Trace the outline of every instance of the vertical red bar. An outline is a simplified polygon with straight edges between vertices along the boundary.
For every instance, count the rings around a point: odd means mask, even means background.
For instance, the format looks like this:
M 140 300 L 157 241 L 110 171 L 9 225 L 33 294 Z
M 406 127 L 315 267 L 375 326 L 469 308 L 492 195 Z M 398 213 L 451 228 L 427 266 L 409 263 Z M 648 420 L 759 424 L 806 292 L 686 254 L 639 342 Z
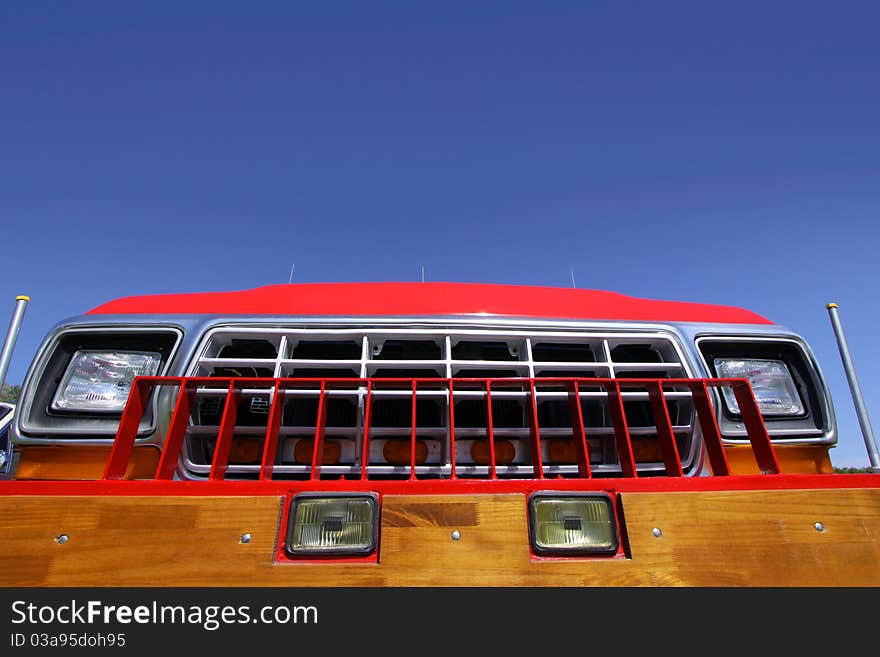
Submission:
M 103 479 L 124 479 L 131 453 L 137 436 L 138 430 L 153 384 L 135 378 L 123 411 L 115 439 L 103 475 Z
M 313 480 L 320 479 L 320 473 L 323 457 L 325 432 L 326 416 L 327 412 L 326 407 L 326 380 L 321 379 L 318 408 L 312 460 L 311 479 Z
M 224 479 L 226 470 L 236 422 L 237 410 L 240 399 L 240 392 L 235 381 L 230 381 L 218 436 L 215 444 L 214 453 L 209 479 L 213 480 Z
M 368 480 L 369 455 L 369 438 L 371 422 L 372 394 L 372 380 L 367 380 L 364 421 L 363 428 L 363 439 L 361 461 L 361 480 Z
M 455 430 L 454 405 L 453 379 L 447 379 L 448 386 L 449 404 L 449 415 L 448 419 L 449 425 L 449 447 L 451 470 L 451 479 L 456 479 L 456 463 Z
M 540 479 L 544 478 L 541 450 L 540 434 L 536 392 L 534 379 L 529 379 L 530 407 L 528 411 L 528 417 L 531 436 L 531 452 L 533 468 L 533 472 L 536 478 Z
M 189 424 L 191 410 L 195 397 L 196 389 L 194 385 L 188 385 L 186 378 L 180 378 L 178 396 L 169 425 L 169 429 L 162 450 L 160 460 L 155 473 L 155 479 L 168 480 L 172 478 L 178 462 L 186 431 Z
M 578 473 L 581 478 L 591 478 L 590 457 L 589 450 L 585 433 L 583 413 L 580 401 L 578 382 L 573 380 L 570 385 L 568 398 L 569 400 L 569 410 L 572 423 L 572 429 L 573 433 L 572 437 L 576 444 L 577 459 L 578 465 Z
M 680 457 L 675 439 L 674 432 L 663 393 L 662 382 L 658 381 L 655 383 L 647 386 L 658 436 L 658 440 L 662 451 L 667 475 L 679 477 L 683 476 Z
M 491 380 L 487 378 L 486 383 L 487 424 L 487 436 L 489 444 L 489 458 L 490 462 L 489 479 L 497 479 L 494 433 L 491 394 Z
M 267 423 L 267 429 L 264 441 L 260 473 L 260 480 L 271 480 L 273 474 L 278 445 L 279 435 L 283 412 L 285 397 L 282 391 L 279 379 L 275 379 L 272 402 Z
M 717 422 L 716 416 L 709 397 L 708 389 L 704 380 L 688 382 L 692 394 L 696 413 L 700 423 L 703 438 L 713 475 L 718 476 L 725 476 L 730 475 L 730 468 L 723 447 L 720 431 Z
M 753 394 L 749 381 L 744 381 L 732 384 L 733 390 L 740 410 L 758 467 L 762 474 L 780 474 L 780 467 L 761 413 Z
M 415 467 L 416 469 L 416 447 L 417 425 L 417 384 L 414 378 L 411 383 L 412 390 L 411 407 L 411 456 L 410 463 L 411 467 L 409 480 L 416 480 Z
M 638 477 L 623 403 L 619 382 L 611 381 L 605 384 L 608 395 L 609 408 L 615 433 L 618 456 L 622 473 L 625 477 Z

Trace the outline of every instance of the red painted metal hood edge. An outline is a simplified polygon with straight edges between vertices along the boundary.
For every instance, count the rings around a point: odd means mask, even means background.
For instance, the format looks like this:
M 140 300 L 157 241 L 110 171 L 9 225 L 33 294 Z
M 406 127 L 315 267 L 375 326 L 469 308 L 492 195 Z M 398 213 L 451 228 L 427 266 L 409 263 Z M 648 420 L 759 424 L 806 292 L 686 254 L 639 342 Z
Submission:
M 730 306 L 643 299 L 606 291 L 566 288 L 488 284 L 394 282 L 390 283 L 323 283 L 274 285 L 239 291 L 131 296 L 110 301 L 90 310 L 87 314 L 154 314 L 268 315 L 325 316 L 489 316 L 618 321 L 711 322 L 724 323 L 773 324 L 770 320 L 748 310 Z

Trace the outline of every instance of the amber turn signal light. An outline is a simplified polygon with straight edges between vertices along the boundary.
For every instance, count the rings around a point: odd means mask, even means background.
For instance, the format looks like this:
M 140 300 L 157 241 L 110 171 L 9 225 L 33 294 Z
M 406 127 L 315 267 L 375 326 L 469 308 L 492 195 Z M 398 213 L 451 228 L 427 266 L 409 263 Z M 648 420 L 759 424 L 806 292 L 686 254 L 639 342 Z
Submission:
M 391 439 L 387 440 L 383 448 L 383 456 L 387 463 L 394 465 L 410 465 L 412 461 L 412 441 L 409 439 Z M 415 440 L 415 464 L 420 465 L 426 463 L 428 452 L 428 447 L 422 440 Z
M 294 459 L 297 464 L 311 464 L 314 452 L 314 440 L 310 439 L 304 439 L 298 441 L 294 449 Z M 322 464 L 326 465 L 330 465 L 338 463 L 341 451 L 339 443 L 335 441 L 329 441 L 325 439 L 323 446 Z
M 242 439 L 237 439 L 232 442 L 230 449 L 229 460 L 229 464 L 257 464 L 261 462 L 263 444 L 258 440 Z
M 516 450 L 512 442 L 505 440 L 495 440 L 494 445 L 495 463 L 498 465 L 508 465 L 514 462 Z M 471 455 L 475 463 L 482 465 L 486 465 L 490 463 L 489 441 L 478 440 L 473 442 L 471 448 Z
M 575 447 L 575 441 L 572 439 L 554 439 L 549 441 L 548 450 L 551 463 L 559 463 L 564 464 L 577 462 L 577 457 Z

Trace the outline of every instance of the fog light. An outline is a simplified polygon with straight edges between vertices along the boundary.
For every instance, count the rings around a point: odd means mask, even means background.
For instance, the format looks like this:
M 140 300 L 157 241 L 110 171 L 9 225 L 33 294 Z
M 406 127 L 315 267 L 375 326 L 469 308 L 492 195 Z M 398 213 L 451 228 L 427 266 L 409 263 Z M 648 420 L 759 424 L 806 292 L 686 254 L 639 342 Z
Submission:
M 615 554 L 618 547 L 618 535 L 612 501 L 608 495 L 599 493 L 569 494 L 534 493 L 529 500 L 530 516 L 530 530 L 533 549 L 538 554 L 574 555 L 579 554 Z
M 300 494 L 294 498 L 291 509 L 286 549 L 290 555 L 368 555 L 376 549 L 378 506 L 377 496 L 372 494 Z

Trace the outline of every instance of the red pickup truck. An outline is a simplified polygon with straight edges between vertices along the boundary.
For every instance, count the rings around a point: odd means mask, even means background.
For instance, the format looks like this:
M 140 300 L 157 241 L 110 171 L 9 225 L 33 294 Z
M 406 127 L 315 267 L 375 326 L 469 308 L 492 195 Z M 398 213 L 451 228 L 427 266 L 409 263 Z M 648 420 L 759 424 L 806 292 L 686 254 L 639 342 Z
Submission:
M 428 283 L 282 285 L 234 292 L 119 298 L 61 323 L 46 336 L 24 381 L 11 432 L 13 450 L 8 479 L 0 482 L 0 529 L 6 540 L 0 583 L 7 586 L 353 586 L 880 585 L 880 477 L 874 474 L 833 474 L 827 450 L 838 440 L 833 406 L 814 353 L 797 333 L 737 307 L 637 299 L 610 292 L 517 286 Z

